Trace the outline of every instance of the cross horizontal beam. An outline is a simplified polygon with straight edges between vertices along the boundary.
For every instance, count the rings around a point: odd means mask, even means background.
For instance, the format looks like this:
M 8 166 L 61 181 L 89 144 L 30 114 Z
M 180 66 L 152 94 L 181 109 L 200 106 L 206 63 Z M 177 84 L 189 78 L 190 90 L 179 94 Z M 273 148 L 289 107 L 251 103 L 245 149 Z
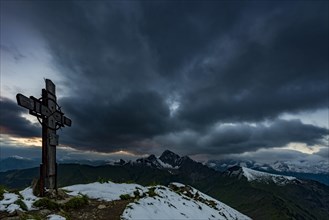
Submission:
M 65 125 L 70 127 L 72 123 L 71 119 L 67 118 L 62 112 L 55 110 L 57 111 L 52 111 L 47 107 L 43 105 L 41 101 L 32 96 L 29 98 L 19 93 L 19 94 L 16 95 L 17 103 L 21 106 L 25 108 L 29 109 L 31 114 L 38 117 L 48 117 L 53 116 L 56 121 L 60 126 L 64 126 Z

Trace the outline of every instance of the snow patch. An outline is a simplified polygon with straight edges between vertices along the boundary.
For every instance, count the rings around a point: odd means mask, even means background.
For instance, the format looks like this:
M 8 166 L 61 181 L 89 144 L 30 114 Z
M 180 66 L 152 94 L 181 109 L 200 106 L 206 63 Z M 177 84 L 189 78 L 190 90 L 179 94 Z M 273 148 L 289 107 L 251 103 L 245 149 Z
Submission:
M 207 165 L 211 168 L 216 166 L 216 164 L 214 163 L 208 163 L 208 165 L 205 161 L 204 165 Z
M 14 155 L 10 157 L 16 159 L 21 160 L 28 160 L 30 159 L 26 158 L 16 155 Z
M 15 202 L 19 199 L 19 195 L 18 195 L 14 193 L 4 193 L 4 199 L 0 201 L 0 211 L 5 211 L 11 213 L 15 211 L 15 210 L 19 210 L 22 211 L 22 210 L 19 205 L 15 204 Z M 36 210 L 32 205 L 35 201 L 39 199 L 38 197 L 34 196 L 32 192 L 32 188 L 29 187 L 19 192 L 19 194 L 24 198 L 20 199 L 26 204 L 28 210 Z
M 244 167 L 242 167 L 243 173 L 243 174 L 248 180 L 249 181 L 264 181 L 268 182 L 271 181 L 279 185 L 284 185 L 294 180 L 297 180 L 297 178 L 289 176 L 280 175 L 272 174 L 254 170 Z
M 123 183 L 121 184 L 111 183 L 113 182 L 104 183 L 94 182 L 96 183 L 84 184 L 74 185 L 62 188 L 71 192 L 67 193 L 72 196 L 76 196 L 80 194 L 82 194 L 86 195 L 90 198 L 102 200 L 107 201 L 120 200 L 120 195 L 127 194 L 128 194 L 133 197 L 133 192 L 137 190 L 141 190 L 142 192 L 146 192 L 147 190 L 146 188 L 140 185 L 136 184 L 127 184 Z
M 66 220 L 66 218 L 59 215 L 53 214 L 49 215 L 47 217 L 48 220 Z
M 18 200 L 18 195 L 17 195 L 13 193 L 4 193 L 3 196 L 4 196 L 3 200 L 0 201 L 0 211 L 6 211 L 10 213 L 14 212 L 15 210 L 19 209 L 21 210 L 19 206 L 17 204 L 13 204 Z
M 121 217 L 123 220 L 142 219 L 149 220 L 158 219 L 219 219 L 217 220 L 226 219 L 251 219 L 228 206 L 210 197 L 191 187 L 189 187 L 194 195 L 198 194 L 199 198 L 206 199 L 213 202 L 213 206 L 210 206 L 196 199 L 191 198 L 185 195 L 174 192 L 172 189 L 162 186 L 156 186 L 154 192 L 157 194 L 153 197 L 146 197 L 141 199 L 136 202 L 128 204 Z M 178 183 L 171 183 L 178 187 L 185 187 L 185 185 Z
M 250 218 L 242 214 L 236 210 L 225 204 L 209 196 L 194 188 L 190 186 L 187 186 L 189 189 L 190 187 L 190 191 L 194 196 L 199 195 L 199 198 L 202 198 L 203 200 L 212 201 L 216 204 L 215 209 L 217 209 L 221 211 L 227 217 L 231 217 L 228 219 L 250 219 Z M 186 185 L 179 183 L 171 183 L 179 187 L 186 186 Z
M 161 159 L 157 158 L 157 162 L 162 166 L 162 168 L 174 169 L 178 169 L 180 167 L 176 166 L 174 167 L 171 165 L 162 161 Z
M 39 200 L 39 198 L 33 195 L 33 191 L 31 187 L 29 187 L 19 192 L 22 197 L 23 197 L 22 201 L 26 204 L 28 210 L 36 210 L 33 206 L 32 208 L 33 203 L 38 200 Z
M 184 187 L 187 185 L 180 183 L 176 182 L 172 182 L 171 184 L 176 186 L 179 187 Z

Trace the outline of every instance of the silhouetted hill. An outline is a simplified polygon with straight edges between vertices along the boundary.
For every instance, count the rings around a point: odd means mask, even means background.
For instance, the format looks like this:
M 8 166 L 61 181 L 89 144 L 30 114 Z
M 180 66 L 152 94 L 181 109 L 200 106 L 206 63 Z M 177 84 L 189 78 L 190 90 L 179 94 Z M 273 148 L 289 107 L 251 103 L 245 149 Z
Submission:
M 30 159 L 17 156 L 12 156 L 14 157 L 10 157 L 3 159 L 0 160 L 0 172 L 2 172 L 10 170 L 21 169 L 25 169 L 39 166 L 39 161 L 35 159 Z

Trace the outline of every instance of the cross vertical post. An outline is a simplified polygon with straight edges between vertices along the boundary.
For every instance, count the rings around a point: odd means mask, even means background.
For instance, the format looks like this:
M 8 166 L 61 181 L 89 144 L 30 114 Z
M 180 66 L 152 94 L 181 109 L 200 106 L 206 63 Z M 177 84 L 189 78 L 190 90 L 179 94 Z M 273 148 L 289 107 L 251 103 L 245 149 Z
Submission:
M 55 85 L 50 80 L 46 79 L 46 89 L 42 89 L 42 95 L 43 105 L 47 107 L 52 113 L 47 118 L 43 118 L 43 127 L 42 131 L 43 131 L 42 135 L 45 140 L 42 147 L 45 152 L 45 161 L 43 161 L 46 169 L 44 178 L 45 186 L 51 191 L 57 189 L 57 184 L 56 161 L 56 145 L 58 145 L 58 137 L 56 134 L 56 121 L 53 114 L 56 110 L 57 106 L 57 100 L 55 92 Z

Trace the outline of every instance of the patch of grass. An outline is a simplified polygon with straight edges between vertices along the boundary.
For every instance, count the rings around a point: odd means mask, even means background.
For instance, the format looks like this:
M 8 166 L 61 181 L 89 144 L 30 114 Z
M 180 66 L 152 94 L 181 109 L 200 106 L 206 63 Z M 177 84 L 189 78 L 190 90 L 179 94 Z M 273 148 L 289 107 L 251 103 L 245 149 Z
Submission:
M 105 180 L 106 179 L 102 177 L 98 177 L 98 182 L 103 184 L 104 183 L 108 182 Z
M 19 189 L 10 189 L 8 192 L 16 194 L 20 196 L 19 190 L 20 191 Z
M 43 198 L 39 200 L 38 200 L 33 203 L 33 206 L 37 207 L 41 208 L 39 207 L 45 208 L 51 210 L 59 210 L 60 206 L 59 204 L 47 198 Z
M 180 195 L 183 195 L 188 197 L 191 198 L 195 197 L 195 195 L 190 191 L 192 190 L 190 186 L 186 185 L 182 187 L 179 187 L 173 184 L 170 184 L 169 187 L 171 189 L 175 192 Z M 196 196 L 199 197 L 199 194 Z
M 36 214 L 32 214 L 22 213 L 19 217 L 19 219 L 24 220 L 28 220 L 32 219 L 35 220 L 41 220 L 43 219 L 40 215 Z
M 15 205 L 16 203 L 22 210 L 27 211 L 28 209 L 26 205 L 20 197 L 19 199 L 15 201 Z
M 72 220 L 71 216 L 65 211 L 63 210 L 61 210 L 59 214 L 60 215 L 66 218 L 66 220 Z
M 80 196 L 74 197 L 64 204 L 63 203 L 63 208 L 66 209 L 76 209 L 84 206 L 88 204 L 89 202 L 88 197 L 86 195 L 82 195 Z
M 169 186 L 168 187 L 174 191 L 176 192 L 179 191 L 179 187 L 174 184 L 169 184 Z
M 216 208 L 217 204 L 215 201 L 211 200 L 205 200 L 207 201 L 206 204 L 211 207 L 214 208 Z
M 124 183 L 131 184 L 136 182 L 132 180 L 131 180 L 129 180 Z
M 195 196 L 194 194 L 194 199 L 198 199 L 200 196 L 198 192 L 196 192 Z
M 155 181 L 153 181 L 149 184 L 147 185 L 150 186 L 155 186 L 160 185 L 160 183 Z
M 132 198 L 129 194 L 122 194 L 121 196 L 120 194 L 120 199 L 123 200 L 128 200 Z
M 151 197 L 154 197 L 158 195 L 155 193 L 155 187 L 152 187 L 148 189 L 150 190 L 146 193 Z
M 1 185 L 0 186 L 0 200 L 3 200 L 4 196 L 3 195 L 6 191 L 6 190 L 5 186 Z

